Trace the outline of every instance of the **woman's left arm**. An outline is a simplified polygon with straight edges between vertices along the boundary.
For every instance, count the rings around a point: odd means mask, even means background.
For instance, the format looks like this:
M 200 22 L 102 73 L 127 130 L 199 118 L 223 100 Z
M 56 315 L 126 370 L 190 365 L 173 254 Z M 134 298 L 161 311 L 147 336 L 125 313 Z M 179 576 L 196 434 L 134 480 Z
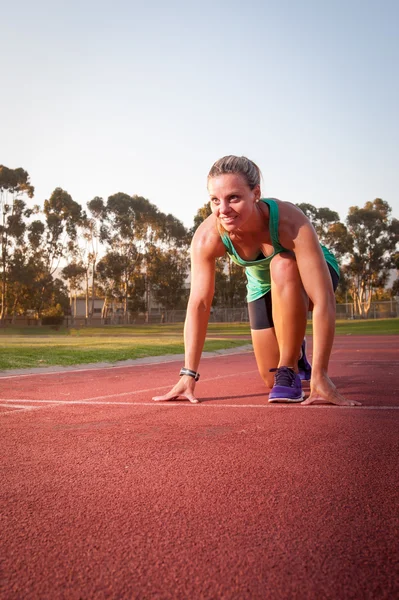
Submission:
M 328 375 L 328 368 L 335 332 L 336 305 L 335 296 L 329 271 L 316 233 L 311 223 L 301 211 L 292 205 L 288 205 L 287 209 L 289 220 L 283 218 L 280 239 L 282 245 L 286 241 L 295 254 L 300 275 L 306 292 L 313 305 L 313 345 L 311 391 L 309 398 L 302 403 L 303 405 L 324 402 L 340 405 L 359 405 L 359 402 L 349 401 L 339 393 Z M 286 220 L 287 226 L 283 225 Z

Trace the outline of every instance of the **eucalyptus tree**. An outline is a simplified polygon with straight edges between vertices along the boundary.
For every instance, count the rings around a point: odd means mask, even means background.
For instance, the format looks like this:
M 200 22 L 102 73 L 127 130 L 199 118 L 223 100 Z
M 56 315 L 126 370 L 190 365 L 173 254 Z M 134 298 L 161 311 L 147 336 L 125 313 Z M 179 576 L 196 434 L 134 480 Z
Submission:
M 96 198 L 88 204 L 88 208 L 100 220 L 99 236 L 101 241 L 107 245 L 111 263 L 118 265 L 116 254 L 120 257 L 119 261 L 123 266 L 123 277 L 114 280 L 122 287 L 122 294 L 125 320 L 130 306 L 135 302 L 131 295 L 133 289 L 136 295 L 144 276 L 145 302 L 148 311 L 150 303 L 150 290 L 152 285 L 150 274 L 150 265 L 151 255 L 150 250 L 154 245 L 164 249 L 169 247 L 183 248 L 187 243 L 187 233 L 182 223 L 171 215 L 166 215 L 147 199 L 136 195 L 132 196 L 122 193 L 118 193 L 108 197 L 106 202 L 101 198 Z M 104 261 L 100 261 L 98 268 L 99 278 L 104 277 Z
M 327 207 L 318 208 L 308 203 L 302 203 L 297 205 L 309 219 L 313 225 L 320 241 L 324 245 L 332 252 L 342 267 L 353 247 L 353 240 L 347 229 L 346 225 L 340 221 L 338 213 Z M 340 268 L 340 279 L 338 287 L 336 291 L 336 297 L 339 302 L 343 302 L 347 299 L 347 295 L 349 290 L 349 282 L 344 268 Z
M 121 256 L 116 252 L 109 250 L 99 261 L 97 265 L 97 272 L 98 288 L 104 298 L 104 303 L 102 309 L 101 318 L 106 319 L 110 310 L 114 305 L 116 303 L 121 303 L 123 299 L 122 284 L 122 272 L 123 268 L 121 264 Z
M 138 312 L 144 310 L 145 306 L 143 299 L 144 295 L 144 277 L 141 271 L 138 267 L 141 259 L 135 248 L 131 248 L 128 254 L 123 254 L 119 252 L 109 251 L 99 261 L 97 267 L 97 274 L 99 285 L 103 293 L 105 299 L 102 314 L 103 319 L 107 317 L 109 309 L 117 303 L 123 305 L 123 310 L 124 322 L 128 321 L 129 312 Z
M 390 270 L 395 267 L 399 240 L 399 220 L 391 217 L 392 210 L 389 204 L 380 198 L 376 198 L 373 202 L 369 201 L 361 208 L 354 206 L 350 208 L 346 221 L 348 232 L 352 239 L 353 247 L 345 271 L 350 281 L 350 289 L 357 313 L 362 317 L 366 317 L 370 308 L 372 294 L 375 290 L 384 286 L 387 280 Z
M 212 212 L 210 202 L 206 202 L 202 207 L 198 209 L 196 214 L 195 215 L 193 220 L 194 222 L 193 226 L 190 230 L 190 233 L 191 237 L 192 237 L 197 229 L 206 218 L 212 214 Z
M 39 314 L 44 306 L 45 292 L 49 280 L 53 278 L 63 259 L 67 259 L 69 253 L 73 252 L 76 239 L 78 226 L 84 217 L 80 204 L 74 201 L 68 192 L 60 188 L 55 188 L 49 199 L 45 199 L 42 213 L 43 217 L 32 222 L 29 227 L 29 241 L 35 246 L 36 252 L 40 253 L 41 260 L 44 266 L 41 281 L 41 291 L 43 299 L 43 305 L 38 308 Z
M 31 253 L 25 251 L 25 248 L 16 248 L 10 260 L 8 267 L 7 301 L 8 303 L 7 312 L 12 318 L 13 324 L 17 315 L 26 313 L 33 309 L 36 290 L 36 284 L 40 271 L 40 262 L 35 260 Z
M 85 265 L 81 262 L 71 262 L 62 269 L 61 274 L 63 280 L 67 281 L 69 290 L 69 300 L 71 311 L 72 317 L 76 317 L 76 297 L 79 290 L 81 290 L 83 282 L 85 281 L 87 274 L 87 269 Z
M 338 213 L 327 207 L 318 208 L 308 203 L 301 203 L 297 205 L 309 219 L 313 225 L 320 241 L 324 245 L 333 252 L 337 259 L 341 259 L 345 256 L 352 250 L 353 242 L 347 228 L 340 220 Z
M 0 320 L 3 324 L 7 313 L 7 288 L 9 281 L 9 270 L 13 255 L 17 247 L 23 243 L 25 233 L 27 225 L 27 220 L 35 212 L 36 207 L 28 208 L 24 198 L 32 199 L 34 194 L 34 188 L 31 184 L 29 174 L 22 168 L 11 169 L 3 165 L 0 165 L 0 245 L 1 257 L 0 261 L 1 275 L 1 305 Z
M 9 279 L 8 292 L 9 312 L 14 322 L 17 315 L 33 314 L 38 318 L 54 309 L 55 304 L 65 308 L 68 306 L 68 298 L 66 289 L 63 283 L 60 279 L 55 278 L 49 274 L 41 257 L 36 253 L 30 252 L 28 246 L 24 246 L 15 251 L 11 260 L 9 268 Z
M 325 235 L 326 235 L 331 224 L 339 222 L 340 220 L 338 213 L 327 207 L 318 208 L 308 203 L 299 203 L 297 205 L 312 223 L 321 242 L 323 243 Z
M 75 300 L 77 290 L 83 291 L 84 287 L 85 303 L 85 316 L 89 323 L 94 311 L 94 303 L 96 291 L 95 287 L 96 283 L 95 274 L 97 261 L 99 253 L 99 238 L 98 223 L 94 217 L 90 217 L 83 211 L 81 217 L 77 225 L 77 234 L 74 240 L 70 242 L 68 256 L 69 262 L 67 266 L 71 266 L 72 279 L 69 275 L 68 269 L 63 269 L 64 278 L 69 279 L 69 288 L 75 291 Z M 77 268 L 79 271 L 79 279 L 77 287 L 74 284 L 76 280 L 74 272 Z M 72 295 L 71 297 L 71 307 L 72 305 Z
M 84 216 L 81 205 L 73 200 L 68 192 L 60 188 L 56 188 L 51 195 L 49 199 L 44 201 L 43 213 L 45 218 L 44 238 L 42 241 L 42 250 L 49 274 L 53 274 L 60 264 L 61 259 L 65 257 L 69 251 L 73 249 L 73 243 L 76 241 L 78 225 L 82 223 Z
M 187 257 L 178 248 L 172 248 L 165 250 L 153 245 L 148 249 L 148 269 L 147 274 L 151 284 L 153 293 L 156 300 L 164 309 L 168 310 L 185 308 L 187 299 L 187 291 L 185 286 L 185 282 L 187 277 Z
M 85 231 L 84 236 L 87 243 L 88 252 L 87 255 L 88 270 L 90 270 L 91 276 L 91 281 L 90 285 L 91 293 L 91 299 L 90 316 L 92 316 L 94 312 L 94 305 L 96 294 L 96 269 L 100 251 L 101 235 L 100 227 L 101 221 L 100 222 L 101 211 L 98 213 L 96 201 L 102 199 L 96 197 L 91 201 L 87 205 L 90 214 L 85 221 Z

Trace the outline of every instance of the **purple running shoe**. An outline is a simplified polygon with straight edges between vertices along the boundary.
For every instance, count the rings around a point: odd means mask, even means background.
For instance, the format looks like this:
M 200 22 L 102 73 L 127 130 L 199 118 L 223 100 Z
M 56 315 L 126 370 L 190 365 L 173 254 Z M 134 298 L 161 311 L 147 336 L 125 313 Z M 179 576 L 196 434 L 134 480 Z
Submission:
M 309 381 L 311 378 L 311 373 L 312 369 L 311 365 L 307 359 L 306 354 L 306 339 L 305 337 L 301 345 L 301 356 L 298 361 L 299 378 L 303 381 Z
M 302 390 L 301 380 L 298 374 L 291 368 L 283 366 L 276 369 L 270 369 L 270 372 L 275 372 L 274 381 L 274 385 L 269 394 L 268 402 L 301 402 L 304 398 L 305 394 Z

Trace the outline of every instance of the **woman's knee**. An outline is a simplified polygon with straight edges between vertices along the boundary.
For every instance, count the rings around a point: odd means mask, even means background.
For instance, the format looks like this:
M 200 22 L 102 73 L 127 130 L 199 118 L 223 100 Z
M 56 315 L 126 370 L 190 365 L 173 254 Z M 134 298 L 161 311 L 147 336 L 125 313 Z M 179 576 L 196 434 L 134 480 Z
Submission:
M 291 281 L 298 284 L 301 280 L 297 264 L 295 258 L 291 254 L 285 253 L 281 253 L 276 255 L 271 262 L 270 267 L 272 282 L 277 285 L 281 283 L 286 284 Z

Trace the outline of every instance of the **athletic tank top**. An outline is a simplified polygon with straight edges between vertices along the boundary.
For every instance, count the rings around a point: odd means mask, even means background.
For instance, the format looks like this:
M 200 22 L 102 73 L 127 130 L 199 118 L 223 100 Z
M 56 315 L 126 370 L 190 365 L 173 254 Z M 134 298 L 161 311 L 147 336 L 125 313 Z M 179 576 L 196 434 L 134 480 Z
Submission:
M 270 267 L 270 263 L 273 257 L 280 253 L 285 251 L 290 252 L 280 244 L 278 236 L 279 213 L 278 204 L 274 199 L 261 199 L 260 201 L 266 203 L 269 208 L 269 232 L 273 247 L 273 253 L 269 256 L 265 257 L 261 256 L 253 261 L 246 261 L 241 258 L 236 251 L 228 233 L 224 233 L 221 238 L 229 256 L 234 263 L 245 268 L 247 280 L 247 302 L 251 302 L 256 300 L 269 292 L 271 288 Z M 325 246 L 321 245 L 322 250 L 326 261 L 339 274 L 339 269 L 338 264 L 334 256 Z

